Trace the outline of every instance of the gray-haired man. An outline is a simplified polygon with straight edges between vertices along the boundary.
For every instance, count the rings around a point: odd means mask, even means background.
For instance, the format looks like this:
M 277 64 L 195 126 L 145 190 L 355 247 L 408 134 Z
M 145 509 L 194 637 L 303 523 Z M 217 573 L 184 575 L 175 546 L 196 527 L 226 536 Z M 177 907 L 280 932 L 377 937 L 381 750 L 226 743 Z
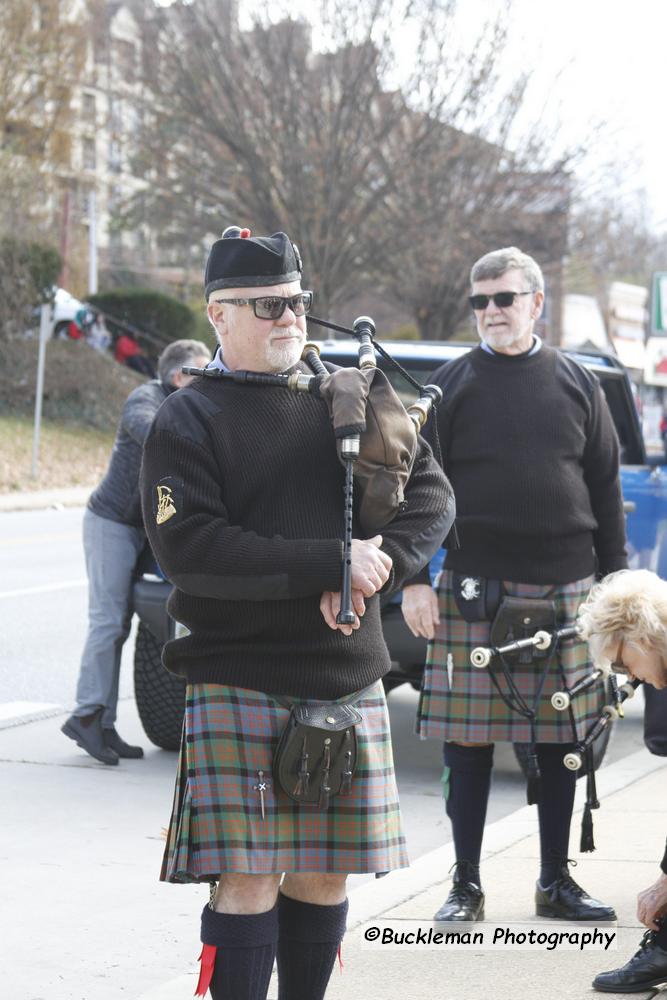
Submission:
M 62 732 L 93 757 L 106 764 L 116 765 L 120 757 L 137 758 L 144 756 L 142 747 L 128 745 L 117 733 L 115 726 L 122 647 L 129 633 L 132 612 L 131 599 L 134 568 L 147 538 L 143 528 L 139 490 L 139 477 L 143 445 L 154 417 L 164 400 L 174 391 L 190 383 L 192 377 L 181 374 L 183 365 L 201 366 L 208 362 L 211 352 L 203 342 L 183 339 L 168 344 L 158 359 L 158 377 L 134 389 L 125 403 L 118 426 L 110 462 L 104 477 L 89 499 L 83 522 L 83 537 L 89 588 L 89 624 L 79 672 L 75 710 L 62 727 Z
M 496 645 L 495 632 L 519 638 L 538 613 L 557 621 L 572 620 L 595 578 L 626 566 L 624 521 L 619 479 L 619 446 L 599 380 L 570 358 L 541 342 L 534 329 L 544 304 L 544 280 L 536 260 L 512 246 L 486 254 L 472 266 L 470 300 L 481 345 L 437 371 L 431 378 L 444 392 L 436 417 L 444 470 L 455 490 L 460 548 L 448 551 L 437 593 L 424 572 L 404 589 L 403 612 L 411 631 L 430 640 L 418 721 L 420 735 L 444 740 L 446 809 L 452 823 L 457 862 L 452 891 L 435 918 L 442 921 L 483 920 L 484 904 L 479 867 L 495 742 L 531 743 L 529 801 L 538 805 L 542 862 L 535 896 L 536 914 L 570 920 L 614 920 L 613 908 L 590 897 L 568 874 L 568 848 L 576 775 L 563 767 L 563 756 L 573 738 L 569 717 L 552 709 L 548 698 L 561 684 L 558 671 L 570 686 L 590 670 L 582 644 L 564 644 L 550 663 L 534 653 L 511 664 L 510 682 L 470 665 L 472 647 Z M 582 732 L 599 711 L 598 694 L 591 691 L 574 703 L 573 714 Z M 582 849 L 590 849 L 588 826 Z

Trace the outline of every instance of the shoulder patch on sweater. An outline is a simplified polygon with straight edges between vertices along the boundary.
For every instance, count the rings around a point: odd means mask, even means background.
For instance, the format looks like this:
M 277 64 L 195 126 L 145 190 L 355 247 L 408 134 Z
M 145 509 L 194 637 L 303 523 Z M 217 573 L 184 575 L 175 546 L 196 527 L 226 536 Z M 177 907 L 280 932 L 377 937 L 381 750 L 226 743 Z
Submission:
M 157 526 L 162 525 L 173 517 L 182 514 L 183 481 L 173 476 L 167 476 L 162 479 L 154 486 L 153 497 L 153 510 Z

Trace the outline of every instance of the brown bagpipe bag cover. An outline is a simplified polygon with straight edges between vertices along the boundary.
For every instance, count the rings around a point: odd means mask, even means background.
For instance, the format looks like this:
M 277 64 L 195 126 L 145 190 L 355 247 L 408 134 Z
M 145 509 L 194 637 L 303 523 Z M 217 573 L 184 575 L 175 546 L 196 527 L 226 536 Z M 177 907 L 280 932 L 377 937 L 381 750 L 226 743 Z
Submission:
M 414 425 L 403 404 L 383 372 L 376 368 L 340 368 L 323 377 L 319 392 L 328 404 L 341 458 L 341 438 L 354 434 L 360 434 L 360 452 L 354 466 L 355 483 L 361 491 L 361 501 L 357 508 L 357 514 L 363 532 L 369 537 L 380 531 L 391 522 L 404 500 L 404 488 L 410 476 L 416 452 L 417 438 Z

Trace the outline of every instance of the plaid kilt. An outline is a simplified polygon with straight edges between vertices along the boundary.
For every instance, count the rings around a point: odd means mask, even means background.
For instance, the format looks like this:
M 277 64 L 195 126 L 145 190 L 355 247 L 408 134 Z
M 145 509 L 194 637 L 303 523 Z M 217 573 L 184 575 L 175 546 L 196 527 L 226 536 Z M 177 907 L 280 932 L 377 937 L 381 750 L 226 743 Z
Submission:
M 388 713 L 382 684 L 380 680 L 355 706 L 363 717 L 357 728 L 358 756 L 350 794 L 334 796 L 328 809 L 322 812 L 315 805 L 295 803 L 273 784 L 272 764 L 275 748 L 289 716 L 288 710 L 264 693 L 232 686 L 199 683 L 187 686 L 184 727 L 173 807 L 160 879 L 171 882 L 201 882 L 216 879 L 223 872 L 260 874 L 290 872 L 358 873 L 383 872 L 408 865 L 395 779 Z M 261 769 L 269 786 L 264 793 L 264 819 L 257 784 Z
M 435 639 L 429 645 L 417 717 L 417 732 L 421 737 L 466 742 L 529 742 L 531 737 L 530 724 L 526 719 L 507 707 L 493 686 L 487 669 L 474 668 L 470 663 L 470 653 L 475 646 L 490 646 L 490 622 L 467 623 L 459 613 L 451 586 L 452 571 L 443 570 L 438 590 L 440 621 Z M 554 599 L 558 621 L 570 624 L 593 583 L 592 577 L 565 585 L 550 586 L 503 582 L 507 596 Z M 557 712 L 550 704 L 551 695 L 563 687 L 555 656 L 546 677 L 537 712 L 536 732 L 538 742 L 569 743 L 573 740 L 569 711 Z M 568 640 L 563 642 L 557 654 L 570 687 L 591 670 L 586 643 Z M 573 699 L 572 705 L 578 736 L 582 737 L 590 724 L 598 718 L 601 707 L 606 701 L 603 685 L 599 684 Z M 514 682 L 528 705 L 532 708 L 538 683 L 547 661 L 539 659 L 526 665 L 513 663 L 511 667 Z M 501 669 L 493 659 L 491 666 L 503 692 L 508 692 Z M 449 655 L 452 674 L 451 687 L 448 678 L 447 663 Z

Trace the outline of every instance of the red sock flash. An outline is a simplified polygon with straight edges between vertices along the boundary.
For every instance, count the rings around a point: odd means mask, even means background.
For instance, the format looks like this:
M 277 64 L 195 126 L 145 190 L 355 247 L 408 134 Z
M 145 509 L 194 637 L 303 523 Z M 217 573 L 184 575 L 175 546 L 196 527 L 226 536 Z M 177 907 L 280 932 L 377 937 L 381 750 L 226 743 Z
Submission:
M 217 950 L 216 946 L 204 944 L 199 959 L 201 964 L 199 978 L 196 990 L 194 996 L 200 996 L 204 997 L 208 991 L 213 974 L 216 958 L 216 954 Z

